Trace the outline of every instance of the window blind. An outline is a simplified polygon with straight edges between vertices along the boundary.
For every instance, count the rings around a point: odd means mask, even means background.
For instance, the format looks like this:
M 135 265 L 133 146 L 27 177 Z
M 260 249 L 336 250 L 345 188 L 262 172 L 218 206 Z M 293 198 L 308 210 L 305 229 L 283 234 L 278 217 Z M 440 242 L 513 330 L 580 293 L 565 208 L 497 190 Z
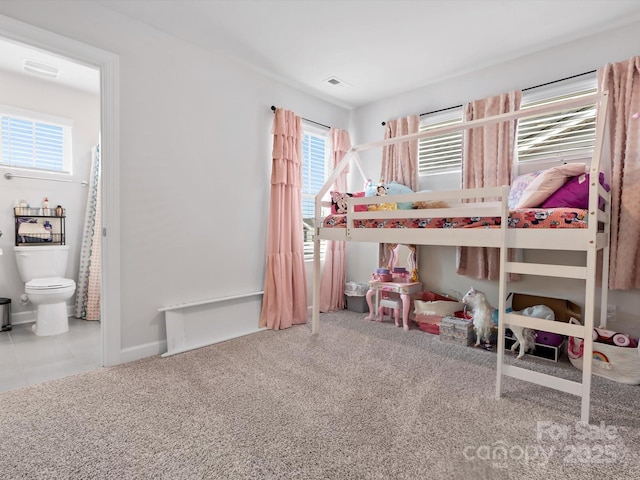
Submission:
M 327 168 L 326 164 L 327 154 L 327 139 L 326 135 L 317 134 L 305 131 L 302 143 L 302 155 L 303 159 L 302 170 L 302 181 L 301 185 L 302 197 L 303 233 L 305 259 L 309 260 L 313 258 L 315 227 L 315 196 L 326 181 L 327 175 Z M 324 257 L 325 247 L 326 242 L 321 242 L 321 257 Z
M 554 158 L 568 158 L 592 155 L 595 142 L 596 104 L 571 108 L 565 110 L 522 119 L 518 122 L 518 162 L 524 162 Z M 523 98 L 522 110 L 536 106 L 553 103 L 570 98 L 576 98 L 596 92 L 596 85 L 590 88 L 567 94 L 525 103 Z
M 2 115 L 0 119 L 1 141 L 1 164 L 9 166 L 61 172 L 64 170 L 64 127 L 25 119 Z
M 588 157 L 592 156 L 595 140 L 596 105 L 594 104 L 526 118 L 521 118 L 518 122 L 517 147 L 519 162 L 531 162 L 544 159 L 569 159 L 579 157 Z M 429 138 L 420 139 L 418 149 L 419 175 L 459 171 L 462 163 L 462 147 L 463 137 L 461 131 Z M 523 94 L 522 110 L 540 105 L 548 104 L 571 98 L 576 98 L 597 92 L 597 83 L 595 72 L 587 75 L 569 79 L 530 89 Z M 438 114 L 425 116 L 421 121 L 421 131 L 457 124 L 462 121 L 462 109 L 451 109 L 444 118 Z
M 434 173 L 445 172 L 460 169 L 462 156 L 462 131 L 419 139 L 418 149 L 419 167 L 419 175 L 426 175 Z M 461 117 L 456 119 L 450 119 L 431 123 L 421 124 L 420 131 L 426 131 L 438 128 L 461 123 Z

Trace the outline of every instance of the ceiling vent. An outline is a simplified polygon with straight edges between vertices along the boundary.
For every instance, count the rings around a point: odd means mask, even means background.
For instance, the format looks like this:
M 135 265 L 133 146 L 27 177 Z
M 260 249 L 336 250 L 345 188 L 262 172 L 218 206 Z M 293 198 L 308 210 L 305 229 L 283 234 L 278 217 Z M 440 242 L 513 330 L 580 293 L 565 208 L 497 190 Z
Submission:
M 60 70 L 58 67 L 51 65 L 32 60 L 25 59 L 23 63 L 23 69 L 27 72 L 42 76 L 50 78 L 56 78 L 59 76 Z
M 344 87 L 351 87 L 351 85 L 344 81 L 334 76 L 333 76 L 324 80 L 324 82 L 328 84 L 333 86 Z

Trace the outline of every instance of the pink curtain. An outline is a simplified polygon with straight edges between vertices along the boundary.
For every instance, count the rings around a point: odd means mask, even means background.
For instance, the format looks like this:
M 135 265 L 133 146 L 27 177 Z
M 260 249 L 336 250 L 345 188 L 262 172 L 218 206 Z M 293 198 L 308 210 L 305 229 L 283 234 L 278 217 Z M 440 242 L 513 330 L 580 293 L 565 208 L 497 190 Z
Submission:
M 407 142 L 403 142 L 383 147 L 383 151 L 381 171 L 381 181 L 388 182 L 395 181 L 417 191 L 419 186 L 418 163 L 418 140 Z M 385 139 L 392 138 L 418 132 L 420 123 L 419 116 L 415 115 L 386 122 L 385 131 Z
M 267 260 L 263 301 L 259 325 L 271 329 L 284 329 L 296 324 L 306 323 L 307 315 L 307 289 L 304 262 L 301 196 L 301 146 L 303 134 L 300 118 L 290 111 L 276 108 L 272 130 L 273 136 L 273 155 L 267 249 Z
M 344 285 L 346 278 L 346 241 L 327 241 L 327 246 L 321 280 L 319 311 L 324 312 L 331 312 L 344 309 L 345 305 L 344 296 Z M 333 161 L 333 169 L 337 166 L 351 147 L 349 135 L 347 131 L 332 128 L 330 132 L 332 141 Z M 348 169 L 347 167 L 335 181 L 335 190 L 341 192 L 347 192 L 346 180 Z
M 516 158 L 516 121 L 508 121 L 466 130 L 464 134 L 462 172 L 463 188 L 474 188 L 510 185 L 513 177 Z M 499 249 L 482 247 L 459 247 L 457 274 L 479 279 L 498 280 L 500 271 L 499 258 Z M 472 102 L 467 105 L 464 120 L 469 121 L 519 110 L 522 94 L 519 90 Z M 511 281 L 517 279 L 516 275 L 510 276 Z M 509 255 L 513 259 L 513 251 Z
M 640 120 L 631 118 L 635 113 L 640 111 L 640 57 L 636 56 L 626 61 L 614 64 L 609 64 L 599 71 L 602 89 L 610 92 L 610 102 L 611 152 L 612 169 L 610 185 L 612 198 L 611 213 L 610 264 L 609 277 L 609 288 L 622 290 L 640 288 L 640 226 Z

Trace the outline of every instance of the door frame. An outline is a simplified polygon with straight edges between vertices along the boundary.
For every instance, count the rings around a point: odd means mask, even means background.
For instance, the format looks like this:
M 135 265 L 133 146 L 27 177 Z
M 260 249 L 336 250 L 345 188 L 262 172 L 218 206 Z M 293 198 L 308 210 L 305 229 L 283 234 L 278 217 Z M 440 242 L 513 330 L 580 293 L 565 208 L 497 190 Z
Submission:
M 101 324 L 102 366 L 112 366 L 121 363 L 121 327 L 120 264 L 119 166 L 119 57 L 112 53 L 11 18 L 0 15 L 0 36 L 52 54 L 62 56 L 74 61 L 100 70 L 101 172 L 102 236 L 101 299 L 100 303 Z

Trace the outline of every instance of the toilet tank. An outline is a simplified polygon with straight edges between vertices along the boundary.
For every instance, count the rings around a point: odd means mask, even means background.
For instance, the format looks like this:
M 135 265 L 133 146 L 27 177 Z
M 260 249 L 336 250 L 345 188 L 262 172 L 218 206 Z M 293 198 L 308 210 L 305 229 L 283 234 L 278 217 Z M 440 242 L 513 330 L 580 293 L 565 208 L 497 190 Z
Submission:
M 14 247 L 18 271 L 23 282 L 25 283 L 37 278 L 64 277 L 66 272 L 69 252 L 69 245 L 56 245 L 54 246 L 18 246 Z

